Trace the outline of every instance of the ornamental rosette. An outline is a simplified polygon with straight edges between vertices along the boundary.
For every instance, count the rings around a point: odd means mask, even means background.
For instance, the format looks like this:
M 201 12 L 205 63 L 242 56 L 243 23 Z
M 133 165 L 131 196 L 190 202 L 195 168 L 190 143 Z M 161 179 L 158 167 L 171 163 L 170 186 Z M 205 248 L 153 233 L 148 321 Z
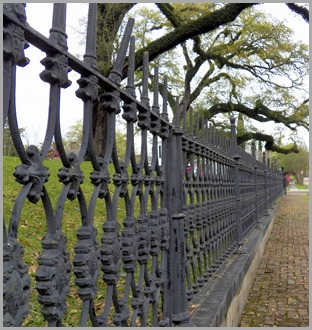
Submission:
M 139 109 L 138 119 L 138 125 L 142 130 L 145 129 L 149 129 L 151 124 L 150 112 L 147 110 Z
M 70 86 L 72 82 L 68 78 L 68 74 L 71 70 L 68 64 L 68 60 L 66 56 L 59 54 L 48 56 L 39 62 L 47 68 L 39 75 L 42 80 L 52 85 L 58 83 L 62 88 L 66 88 Z
M 89 75 L 88 77 L 82 76 L 79 80 L 78 78 L 77 82 L 80 88 L 76 91 L 76 96 L 81 99 L 85 102 L 89 100 L 93 102 L 97 101 L 98 99 L 98 91 L 99 87 L 98 83 L 98 79 L 97 77 L 93 75 Z
M 133 123 L 137 122 L 137 110 L 136 103 L 134 102 L 125 102 L 123 106 L 122 105 L 124 112 L 122 115 L 123 119 L 124 119 L 128 122 L 126 123 Z
M 70 188 L 67 197 L 70 201 L 72 201 L 78 196 L 79 192 L 80 184 L 82 184 L 84 179 L 84 175 L 80 168 L 77 156 L 73 153 L 68 154 L 68 159 L 71 165 L 71 167 L 70 168 L 66 167 L 62 167 L 59 171 L 58 175 L 59 179 L 59 181 L 66 185 L 70 183 Z
M 107 165 L 102 157 L 98 157 L 97 159 L 100 166 L 100 171 L 94 170 L 90 175 L 90 179 L 92 184 L 96 186 L 100 185 L 100 191 L 98 196 L 99 198 L 103 198 L 107 195 L 108 191 L 108 185 L 110 182 L 110 176 L 108 170 Z
M 113 113 L 117 114 L 120 113 L 120 94 L 118 90 L 112 90 L 114 91 L 104 92 L 100 97 L 100 99 L 102 103 L 104 109 L 109 113 Z
M 122 186 L 121 187 L 121 188 L 119 196 L 124 198 L 127 193 L 128 192 L 127 187 L 129 179 L 129 178 L 126 166 L 125 165 L 123 162 L 120 162 L 120 165 L 121 173 L 115 173 L 113 176 L 113 182 L 116 187 Z
M 15 168 L 15 172 L 13 174 L 15 177 L 17 182 L 24 185 L 29 184 L 27 183 L 32 182 L 32 185 L 27 196 L 30 202 L 36 203 L 40 200 L 43 189 L 44 183 L 48 181 L 50 174 L 47 167 L 42 165 L 39 158 L 39 151 L 37 147 L 33 146 L 29 146 L 26 151 L 29 158 L 31 162 L 31 165 L 23 164 L 20 165 Z
M 151 116 L 150 129 L 151 134 L 155 135 L 159 135 L 161 131 L 161 126 L 160 117 L 156 116 L 152 114 Z

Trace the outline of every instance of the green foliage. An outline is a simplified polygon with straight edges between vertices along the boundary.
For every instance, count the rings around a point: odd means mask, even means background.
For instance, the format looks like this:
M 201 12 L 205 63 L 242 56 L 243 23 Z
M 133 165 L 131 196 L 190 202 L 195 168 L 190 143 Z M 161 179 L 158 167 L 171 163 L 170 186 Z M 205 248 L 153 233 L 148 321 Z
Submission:
M 286 155 L 274 153 L 272 156 L 273 159 L 280 168 L 283 167 L 285 172 L 289 172 L 293 174 L 297 183 L 303 186 L 303 178 L 308 175 L 309 169 L 309 151 L 307 147 L 302 145 L 303 146 L 299 146 L 299 154 L 290 154 Z M 287 148 L 293 145 L 286 145 Z
M 156 39 L 172 30 L 172 26 L 164 16 L 157 9 L 153 9 L 149 7 L 139 7 L 133 9 L 127 14 L 126 19 L 130 17 L 135 17 L 135 22 L 133 34 L 136 41 L 136 50 L 146 47 L 150 43 Z M 167 76 L 170 82 L 168 87 L 172 92 L 177 94 L 183 85 L 184 79 L 181 73 L 181 58 L 177 54 L 177 50 L 174 50 L 166 52 L 165 56 L 161 56 L 151 63 L 150 64 L 150 73 L 153 74 L 153 67 L 157 65 L 159 68 L 159 74 L 162 81 L 163 76 Z M 136 71 L 136 82 L 137 86 L 141 86 L 142 74 L 142 70 L 141 68 Z
M 108 76 L 110 70 L 115 59 L 115 55 L 119 47 L 119 41 L 121 36 L 119 33 L 119 29 L 123 19 L 128 10 L 129 10 L 136 4 L 132 3 L 99 3 L 97 7 L 98 7 L 97 27 L 97 48 L 98 64 L 99 70 L 104 76 Z
M 293 40 L 293 32 L 285 23 L 274 20 L 253 7 L 252 9 L 245 10 L 236 21 L 222 28 L 206 37 L 202 37 L 202 44 L 205 44 L 206 48 L 220 69 L 226 68 L 231 76 L 240 102 L 250 99 L 248 103 L 251 107 L 257 99 L 262 98 L 264 104 L 274 105 L 278 107 L 278 111 L 282 110 L 279 103 L 283 101 L 285 105 L 294 103 L 298 97 L 298 90 L 296 90 L 297 98 L 293 98 L 289 86 L 295 86 L 299 87 L 302 82 L 303 77 L 307 75 L 308 65 L 308 46 L 294 41 Z M 228 96 L 228 86 L 223 86 L 217 80 L 214 85 L 209 86 L 210 94 L 218 95 L 218 102 L 224 101 Z M 254 86 L 254 89 L 246 89 L 247 86 Z M 240 79 L 240 84 L 235 83 Z M 211 103 L 216 102 L 214 98 Z M 262 93 L 266 91 L 265 95 Z
M 68 130 L 63 139 L 63 143 L 66 150 L 70 150 L 71 148 L 71 144 L 73 143 L 77 144 L 78 149 L 79 148 L 81 144 L 83 132 L 83 124 L 82 120 L 77 120 L 73 125 L 68 128 Z
M 31 313 L 25 321 L 23 326 L 45 326 L 45 322 L 40 312 L 40 306 L 37 300 L 37 293 L 35 287 L 35 273 L 38 266 L 37 259 L 42 249 L 41 244 L 41 240 L 45 234 L 47 229 L 44 210 L 42 204 L 39 202 L 35 205 L 26 200 L 23 207 L 19 223 L 18 239 L 24 247 L 24 260 L 28 266 L 32 282 L 31 288 L 30 307 Z M 3 178 L 3 214 L 7 229 L 8 228 L 10 216 L 21 185 L 15 181 L 13 174 L 15 167 L 21 163 L 18 157 L 4 157 L 3 162 L 4 175 Z M 72 258 L 77 239 L 76 234 L 78 229 L 81 225 L 81 218 L 77 200 L 72 202 L 67 201 L 64 208 L 62 229 L 67 237 L 67 246 Z M 52 161 L 45 161 L 44 165 L 48 167 L 51 174 L 48 181 L 45 185 L 55 211 L 57 201 L 63 185 L 59 181 L 57 176 L 58 170 L 62 167 L 62 163 L 57 159 Z M 73 326 L 78 324 L 81 309 L 80 308 L 81 302 L 78 298 L 76 290 L 73 289 L 67 301 L 68 306 L 72 312 L 66 315 L 64 321 L 63 326 Z M 94 218 L 94 223 L 100 234 L 102 223 L 105 219 L 105 215 L 100 207 L 97 207 Z M 88 202 L 94 189 L 87 177 L 82 185 L 82 189 Z M 81 167 L 84 173 L 89 173 L 93 170 L 90 162 L 83 162 Z M 74 287 L 74 277 L 72 277 L 71 286 Z
M 82 120 L 77 120 L 73 125 L 69 127 L 68 131 L 65 135 L 63 139 L 63 142 L 66 150 L 68 151 L 71 149 L 71 145 L 73 142 L 77 144 L 77 148 L 79 149 L 81 144 L 83 133 L 83 124 Z M 119 159 L 123 159 L 125 155 L 126 149 L 126 134 L 123 133 L 119 131 L 116 131 L 116 143 L 117 151 Z
M 3 129 L 3 155 L 6 156 L 17 156 L 17 153 L 14 146 L 12 138 L 10 132 L 9 128 L 8 123 L 6 123 Z M 25 132 L 25 129 L 23 128 L 19 128 L 18 130 L 21 137 L 23 137 Z
M 126 134 L 123 133 L 119 131 L 116 131 L 116 146 L 117 150 L 118 158 L 122 160 L 125 158 L 126 150 Z
M 145 49 L 149 49 L 151 58 L 155 57 L 151 53 L 159 54 L 150 65 L 150 88 L 152 92 L 153 65 L 159 66 L 160 82 L 165 74 L 168 78 L 168 101 L 172 111 L 176 111 L 175 96 L 180 94 L 180 112 L 183 104 L 205 114 L 205 118 L 219 125 L 224 126 L 225 111 L 211 111 L 211 108 L 219 104 L 238 104 L 251 109 L 244 112 L 244 121 L 248 116 L 252 120 L 246 130 L 250 128 L 257 134 L 256 124 L 257 120 L 283 123 L 288 129 L 295 130 L 297 126 L 308 127 L 308 104 L 304 101 L 308 98 L 305 83 L 308 73 L 308 46 L 293 39 L 292 27 L 286 22 L 277 20 L 261 10 L 261 5 L 253 6 L 243 10 L 236 19 L 226 24 L 222 24 L 206 33 L 198 34 L 187 40 L 183 39 L 183 34 L 187 34 L 190 26 L 194 27 L 198 21 L 205 25 L 216 11 L 228 8 L 227 4 L 203 3 L 159 3 L 126 7 L 122 4 L 101 4 L 99 14 L 99 42 L 98 46 L 100 61 L 111 65 L 112 56 L 103 56 L 108 49 L 111 54 L 115 53 L 110 45 L 114 42 L 114 51 L 118 48 L 119 39 L 130 16 L 135 18 L 134 34 L 136 42 L 137 57 L 140 57 Z M 169 35 L 183 41 L 174 48 L 166 47 L 165 42 L 170 43 Z M 142 79 L 142 70 L 140 66 L 136 73 L 136 86 L 140 88 Z M 242 107 L 232 107 L 231 111 L 241 112 Z M 261 108 L 270 110 L 257 113 Z M 127 12 L 122 24 L 120 19 Z M 219 21 L 216 14 L 213 19 Z M 116 17 L 112 23 L 110 17 Z M 260 101 L 263 107 L 257 107 Z M 118 33 L 116 28 L 119 23 Z
M 35 274 L 38 266 L 37 259 L 42 250 L 41 241 L 47 230 L 43 205 L 39 202 L 35 205 L 26 200 L 20 217 L 19 226 L 18 239 L 24 247 L 24 260 L 29 267 L 29 272 L 32 283 L 31 287 L 30 308 L 31 312 L 22 326 L 45 326 L 46 324 L 40 312 L 40 305 L 37 300 L 37 292 L 35 288 Z M 8 228 L 10 216 L 21 185 L 15 181 L 13 174 L 15 167 L 21 163 L 18 157 L 4 157 L 3 162 L 4 175 L 3 178 L 3 212 L 6 228 Z M 72 260 L 74 253 L 74 247 L 77 241 L 76 233 L 81 224 L 81 216 L 79 210 L 78 200 L 66 202 L 64 207 L 62 229 L 67 238 L 67 248 L 70 253 Z M 52 203 L 54 210 L 63 185 L 59 181 L 57 175 L 58 171 L 62 166 L 61 161 L 57 160 L 45 161 L 44 165 L 48 167 L 51 174 L 48 181 L 45 185 Z M 71 291 L 67 299 L 68 311 L 63 321 L 63 326 L 76 326 L 79 321 L 82 303 L 78 297 L 74 282 L 74 276 L 72 276 L 71 283 Z M 94 219 L 94 225 L 98 231 L 98 242 L 100 242 L 103 222 L 107 219 L 102 203 L 98 203 L 95 210 Z M 88 205 L 94 187 L 86 177 L 81 187 Z M 92 172 L 92 166 L 90 162 L 83 162 L 81 168 L 86 175 Z M 125 216 L 125 208 L 120 204 L 118 207 L 118 218 L 121 223 Z M 114 169 L 111 163 L 109 166 L 109 172 L 113 175 Z M 99 290 L 105 290 L 104 283 L 99 283 Z M 114 192 L 114 185 L 110 183 L 109 187 L 110 191 Z M 103 303 L 98 301 L 96 307 L 97 308 Z M 31 235 L 32 239 L 28 239 Z
M 256 6 L 243 11 L 235 21 L 181 44 L 183 52 L 179 46 L 163 54 L 157 60 L 169 73 L 169 85 L 174 86 L 174 94 L 184 95 L 182 102 L 185 101 L 195 109 L 201 109 L 209 113 L 209 109 L 216 104 L 230 102 L 240 103 L 251 108 L 257 108 L 257 101 L 273 110 L 267 116 L 267 120 L 279 122 L 283 120 L 278 114 L 287 117 L 291 116 L 293 124 L 285 123 L 287 127 L 293 129 L 297 126 L 307 127 L 307 104 L 300 105 L 307 96 L 303 82 L 308 75 L 308 46 L 293 40 L 293 32 L 286 22 L 279 21 L 261 11 L 261 6 Z M 211 4 L 176 3 L 161 7 L 172 27 L 167 27 L 163 19 L 159 25 L 165 27 L 164 31 L 174 31 L 177 26 L 181 25 L 186 26 L 192 21 L 203 15 L 216 10 L 220 5 Z M 140 19 L 140 15 L 145 15 L 153 26 L 158 23 L 151 23 L 157 16 L 154 11 L 145 8 L 138 11 L 141 31 L 137 36 L 139 45 L 145 46 L 149 31 L 144 33 Z M 214 114 L 215 121 L 225 120 L 220 115 L 219 118 Z M 170 107 L 175 110 L 174 103 Z M 207 119 L 212 117 L 207 114 Z M 173 59 L 179 59 L 178 63 Z
M 33 204 L 26 199 L 20 217 L 18 227 L 18 239 L 21 243 L 24 249 L 24 255 L 23 260 L 28 266 L 31 279 L 31 294 L 29 304 L 30 313 L 24 322 L 22 326 L 39 327 L 43 327 L 47 325 L 40 311 L 41 307 L 37 299 L 37 292 L 35 288 L 35 274 L 38 267 L 37 259 L 42 250 L 41 241 L 47 230 L 46 220 L 44 209 L 41 202 Z M 15 181 L 13 174 L 16 166 L 20 165 L 20 161 L 18 157 L 3 157 L 3 218 L 7 229 L 9 226 L 10 218 L 16 199 L 21 188 L 21 185 Z M 77 199 L 73 201 L 66 200 L 63 212 L 62 223 L 62 230 L 67 238 L 67 248 L 72 262 L 74 253 L 74 248 L 77 242 L 77 231 L 81 224 L 81 217 L 80 210 Z M 70 285 L 71 290 L 67 299 L 67 305 L 68 309 L 63 320 L 63 326 L 67 327 L 78 326 L 82 307 L 82 303 L 77 293 L 77 289 L 74 283 L 75 276 L 73 274 Z M 58 179 L 57 174 L 62 165 L 61 160 L 45 160 L 44 165 L 48 167 L 50 175 L 48 181 L 45 185 L 55 213 L 57 202 L 61 192 L 63 185 Z M 107 218 L 106 208 L 103 204 L 103 200 L 99 200 L 96 205 L 93 222 L 98 232 L 97 240 L 100 245 L 101 237 L 103 231 L 102 227 Z M 81 169 L 85 175 L 85 179 L 81 186 L 87 205 L 89 204 L 94 187 L 89 180 L 88 176 L 93 170 L 91 162 L 82 162 Z M 102 310 L 105 298 L 106 286 L 100 276 L 98 283 L 98 293 L 95 299 L 95 309 L 98 315 Z M 125 202 L 120 197 L 117 208 L 117 220 L 121 225 L 126 215 Z M 117 289 L 119 293 L 123 293 L 124 285 L 123 280 L 120 280 L 117 285 Z M 135 207 L 134 214 L 137 217 L 140 212 L 140 208 L 138 199 Z M 115 171 L 112 163 L 108 165 L 108 170 L 112 178 Z M 114 194 L 115 187 L 112 181 L 108 187 L 111 194 Z M 151 203 L 149 203 L 148 212 L 151 210 Z

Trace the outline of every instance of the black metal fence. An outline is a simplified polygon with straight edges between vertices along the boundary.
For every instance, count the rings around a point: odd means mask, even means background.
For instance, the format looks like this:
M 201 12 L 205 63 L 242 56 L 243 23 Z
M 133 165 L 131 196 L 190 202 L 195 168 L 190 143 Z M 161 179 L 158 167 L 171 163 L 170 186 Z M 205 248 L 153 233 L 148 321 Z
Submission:
M 4 95 L 4 121 L 8 121 L 13 143 L 21 161 L 13 174 L 21 185 L 7 227 L 3 220 L 3 314 L 5 326 L 21 326 L 29 311 L 28 303 L 31 285 L 35 285 L 42 313 L 49 326 L 62 326 L 62 319 L 67 312 L 66 301 L 70 291 L 71 276 L 75 278 L 75 287 L 82 302 L 80 326 L 107 326 L 113 324 L 117 326 L 162 326 L 185 325 L 190 323 L 189 303 L 203 285 L 226 259 L 242 246 L 244 237 L 257 224 L 270 206 L 283 192 L 283 174 L 256 160 L 254 147 L 251 156 L 236 146 L 235 120 L 231 118 L 232 136 L 230 140 L 203 121 L 186 126 L 185 115 L 182 121 L 178 118 L 171 124 L 168 119 L 165 79 L 162 107 L 160 112 L 157 67 L 154 73 L 153 105 L 149 105 L 148 80 L 148 54 L 144 54 L 143 88 L 140 100 L 135 97 L 134 76 L 134 40 L 131 36 L 133 20 L 129 20 L 114 67 L 107 79 L 97 71 L 96 44 L 96 3 L 89 6 L 85 59 L 81 62 L 67 51 L 66 34 L 66 4 L 54 4 L 53 23 L 48 39 L 27 24 L 24 4 L 3 4 Z M 45 52 L 46 56 L 41 62 L 45 68 L 39 77 L 50 85 L 49 118 L 41 150 L 34 146 L 25 149 L 19 133 L 15 102 L 16 66 L 26 66 L 28 62 L 23 51 L 29 44 Z M 70 86 L 67 74 L 71 69 L 81 74 L 76 95 L 84 103 L 83 124 L 83 136 L 79 154 L 66 154 L 61 136 L 60 107 L 61 90 Z M 23 260 L 23 248 L 18 240 L 19 221 L 25 199 L 36 205 L 41 199 L 47 230 L 43 239 L 36 272 L 36 283 L 31 284 L 28 267 Z M 107 146 L 104 155 L 95 155 L 92 139 L 92 114 L 93 102 L 101 101 L 108 116 Z M 62 213 L 68 201 L 78 200 L 81 221 L 73 256 L 69 255 L 62 226 L 66 220 Z M 126 151 L 124 159 L 120 160 L 115 143 L 116 115 L 123 110 L 122 117 L 127 126 Z M 63 166 L 56 177 L 51 177 L 48 169 L 43 163 L 54 139 Z M 90 179 L 95 188 L 88 204 L 84 196 L 82 183 L 86 175 L 80 168 L 87 152 L 93 168 Z M 62 187 L 56 206 L 52 203 L 45 185 L 48 180 L 59 180 Z M 94 225 L 94 209 L 100 203 L 106 218 L 102 225 L 101 242 L 97 241 L 97 231 Z M 120 89 L 121 72 L 127 53 L 129 60 L 127 86 Z M 102 281 L 101 292 L 104 307 L 100 313 L 95 312 L 94 300 L 99 290 L 98 281 Z M 142 147 L 139 155 L 135 155 L 134 129 L 137 124 Z M 152 136 L 152 156 L 148 158 L 148 131 Z M 121 219 L 117 206 L 121 204 L 127 216 Z M 159 142 L 162 146 L 160 165 L 159 160 Z M 106 91 L 98 96 L 99 86 Z M 109 170 L 109 163 L 113 163 L 114 173 Z

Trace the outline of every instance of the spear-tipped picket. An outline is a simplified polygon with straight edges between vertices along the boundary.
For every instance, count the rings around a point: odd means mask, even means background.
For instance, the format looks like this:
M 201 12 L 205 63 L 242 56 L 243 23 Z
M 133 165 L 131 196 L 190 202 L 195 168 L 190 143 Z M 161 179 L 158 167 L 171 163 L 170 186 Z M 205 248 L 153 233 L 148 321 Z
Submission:
M 135 66 L 135 38 L 132 36 L 130 40 L 129 52 L 129 56 L 128 73 L 126 91 L 134 97 L 136 97 L 135 90 L 134 82 Z
M 143 59 L 143 76 L 142 87 L 141 102 L 144 104 L 149 108 L 150 106 L 149 107 L 148 89 L 148 70 L 149 58 L 149 54 L 148 52 L 144 52 Z
M 121 81 L 122 71 L 123 66 L 128 48 L 129 43 L 131 36 L 134 24 L 134 19 L 130 18 L 127 23 L 125 30 L 117 56 L 116 60 L 114 63 L 113 69 L 110 73 L 109 75 L 109 79 L 115 83 L 117 85 L 119 85 Z
M 97 69 L 97 59 L 98 59 L 96 55 L 96 42 L 97 20 L 97 4 L 95 3 L 90 3 L 89 5 L 88 18 L 87 32 L 86 43 L 86 52 L 84 55 L 84 62 L 89 65 L 95 69 Z
M 153 100 L 152 111 L 153 111 L 158 114 L 159 114 L 159 108 L 160 110 L 159 103 L 159 81 L 158 68 L 159 67 L 155 66 L 154 71 L 154 83 L 153 96 Z
M 165 75 L 163 82 L 163 101 L 161 117 L 166 121 L 169 122 L 167 106 L 168 98 L 168 89 L 167 91 L 168 85 L 167 87 L 168 81 L 168 79 Z

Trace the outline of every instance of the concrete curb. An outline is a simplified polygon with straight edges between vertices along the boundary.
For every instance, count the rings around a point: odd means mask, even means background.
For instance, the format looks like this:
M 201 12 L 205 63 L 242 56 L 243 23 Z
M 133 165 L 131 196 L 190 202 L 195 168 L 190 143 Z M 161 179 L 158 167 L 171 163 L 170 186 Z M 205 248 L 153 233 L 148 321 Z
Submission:
M 252 230 L 247 236 L 244 241 L 244 253 L 232 255 L 203 287 L 198 295 L 192 302 L 193 305 L 198 307 L 191 316 L 192 323 L 197 327 L 217 327 L 224 326 L 237 327 L 246 301 L 257 272 L 258 267 L 268 239 L 272 230 L 278 209 L 280 204 L 280 200 L 268 210 L 268 215 L 263 216 L 260 221 L 260 225 Z

